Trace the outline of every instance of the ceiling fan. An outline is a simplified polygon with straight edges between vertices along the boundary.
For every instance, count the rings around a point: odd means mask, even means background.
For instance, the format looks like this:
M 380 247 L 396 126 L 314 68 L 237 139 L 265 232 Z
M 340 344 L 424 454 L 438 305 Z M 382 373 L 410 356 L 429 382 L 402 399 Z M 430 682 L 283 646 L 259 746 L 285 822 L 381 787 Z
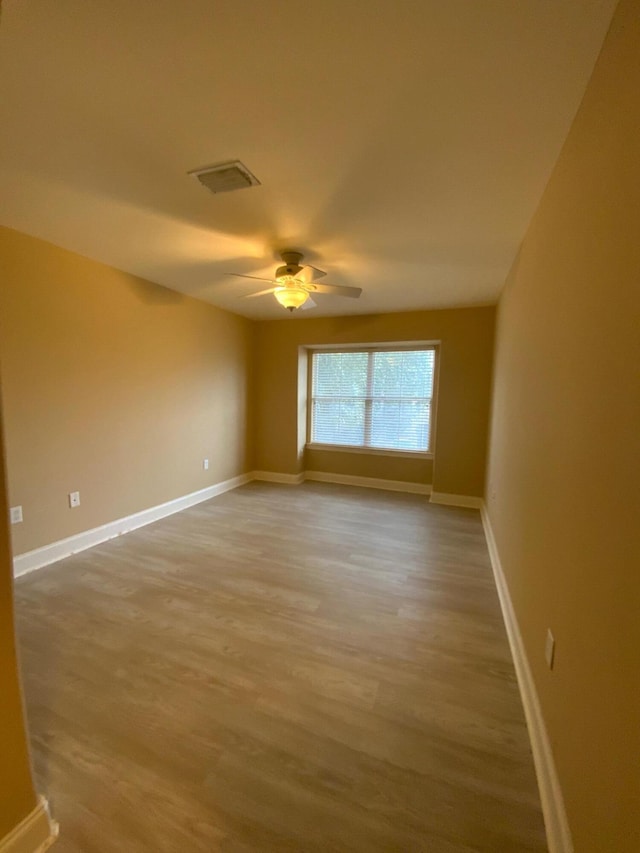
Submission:
M 237 277 L 247 278 L 272 283 L 272 287 L 248 295 L 242 298 L 253 298 L 273 293 L 277 301 L 285 308 L 292 312 L 298 308 L 306 309 L 316 307 L 316 303 L 310 298 L 310 294 L 326 294 L 358 298 L 362 292 L 361 288 L 317 283 L 317 279 L 321 278 L 327 274 L 323 271 L 308 265 L 300 266 L 304 255 L 298 251 L 286 250 L 280 253 L 283 265 L 276 269 L 274 277 L 270 279 L 253 276 L 229 273 Z

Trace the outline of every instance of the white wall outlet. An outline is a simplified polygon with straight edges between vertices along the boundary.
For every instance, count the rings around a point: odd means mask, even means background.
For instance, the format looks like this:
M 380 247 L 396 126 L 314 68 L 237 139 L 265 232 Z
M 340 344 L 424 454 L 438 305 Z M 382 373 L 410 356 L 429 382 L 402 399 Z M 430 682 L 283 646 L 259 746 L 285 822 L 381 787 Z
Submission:
M 545 658 L 549 669 L 553 669 L 554 662 L 555 648 L 555 639 L 550 629 L 548 629 L 546 637 L 545 648 Z
M 23 514 L 22 507 L 20 504 L 19 506 L 11 507 L 10 510 L 10 520 L 11 524 L 15 524 L 23 522 Z
M 203 468 L 204 470 L 208 470 L 209 468 L 209 459 L 207 458 L 206 457 L 203 461 Z
M 80 495 L 79 491 L 69 493 L 69 507 L 72 508 L 78 507 L 80 504 Z

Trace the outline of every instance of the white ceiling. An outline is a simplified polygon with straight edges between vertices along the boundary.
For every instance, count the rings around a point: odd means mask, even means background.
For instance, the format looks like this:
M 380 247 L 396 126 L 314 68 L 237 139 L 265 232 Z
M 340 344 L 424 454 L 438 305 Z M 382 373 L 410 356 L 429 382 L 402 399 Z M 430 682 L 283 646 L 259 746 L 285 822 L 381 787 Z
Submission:
M 360 301 L 318 296 L 316 314 L 366 313 L 486 303 L 495 301 L 573 119 L 616 4 L 611 0 L 266 0 L 5 0 L 0 25 L 0 223 L 251 317 L 283 317 L 284 311 L 271 296 L 242 301 L 259 284 L 227 277 L 226 271 L 269 276 L 280 248 L 300 248 L 308 261 L 328 271 L 326 282 L 363 287 Z M 237 157 L 261 180 L 263 186 L 212 196 L 187 174 L 188 170 Z

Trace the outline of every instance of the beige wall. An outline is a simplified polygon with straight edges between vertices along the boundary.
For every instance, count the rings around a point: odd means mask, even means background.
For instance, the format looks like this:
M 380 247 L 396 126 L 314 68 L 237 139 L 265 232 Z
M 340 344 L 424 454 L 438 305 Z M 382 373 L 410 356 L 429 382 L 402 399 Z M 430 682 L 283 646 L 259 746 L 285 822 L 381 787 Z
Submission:
M 10 504 L 23 506 L 24 523 L 12 526 L 14 551 L 18 554 L 186 494 L 250 470 L 248 397 L 252 354 L 252 323 L 239 317 L 9 229 L 0 229 L 2 284 L 0 291 L 0 356 L 2 363 Z M 68 491 L 81 492 L 81 507 L 68 509 Z M 209 471 L 203 471 L 203 458 L 210 459 Z
M 501 299 L 498 320 L 494 394 L 487 493 L 491 521 L 533 672 L 561 781 L 577 853 L 636 853 L 640 848 L 640 94 L 640 3 L 622 0 L 584 100 Z M 553 672 L 544 663 L 545 632 L 549 626 L 556 636 L 556 660 Z
M 303 469 L 433 484 L 436 491 L 467 495 L 483 495 L 495 308 L 491 307 L 474 308 L 335 318 L 301 319 L 294 318 L 258 323 L 256 327 L 256 398 L 255 465 L 257 469 L 285 473 L 297 473 Z M 402 341 L 440 341 L 440 371 L 436 426 L 435 460 L 415 460 L 339 452 L 308 451 L 303 461 L 299 451 L 298 355 L 301 346 L 394 342 Z
M 337 451 L 337 452 L 318 449 L 307 449 L 305 459 L 305 470 L 318 471 L 351 476 L 372 477 L 422 484 L 431 484 L 433 480 L 433 459 L 415 459 L 404 457 L 382 456 Z
M 35 795 L 33 791 L 23 718 L 22 700 L 17 669 L 14 633 L 13 607 L 12 564 L 8 528 L 4 460 L 0 411 L 0 842 L 22 820 L 32 811 L 36 804 Z

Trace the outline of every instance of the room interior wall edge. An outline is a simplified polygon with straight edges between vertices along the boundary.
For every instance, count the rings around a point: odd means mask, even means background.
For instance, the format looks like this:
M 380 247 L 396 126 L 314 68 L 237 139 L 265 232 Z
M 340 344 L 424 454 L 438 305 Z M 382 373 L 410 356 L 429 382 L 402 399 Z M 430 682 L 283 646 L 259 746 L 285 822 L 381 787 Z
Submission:
M 445 309 L 391 314 L 263 321 L 256 324 L 257 424 L 255 436 L 255 465 L 256 469 L 296 475 L 304 468 L 349 476 L 355 476 L 433 484 L 435 492 L 482 497 L 484 490 L 495 305 L 463 309 Z M 303 461 L 300 460 L 301 425 L 304 415 L 299 405 L 303 397 L 299 356 L 301 349 L 317 346 L 414 342 L 419 341 L 437 342 L 439 346 L 439 378 L 434 459 L 414 460 L 306 447 Z
M 13 575 L 18 577 L 53 564 L 66 558 L 133 531 L 197 504 L 204 502 L 255 480 L 286 485 L 298 486 L 308 481 L 427 496 L 432 503 L 461 508 L 481 509 L 482 500 L 474 496 L 433 493 L 431 484 L 411 481 L 348 475 L 331 472 L 305 469 L 296 474 L 255 470 L 199 491 L 144 510 L 131 516 L 114 521 L 96 528 L 84 531 L 67 538 L 15 556 L 13 560 Z
M 640 87 L 640 4 L 635 0 L 621 0 L 575 120 L 505 285 L 498 307 L 487 490 L 487 509 L 545 723 L 575 847 L 581 853 L 633 853 L 640 848 L 640 776 L 636 759 L 640 752 L 640 670 L 637 651 L 640 646 L 640 596 L 638 514 L 640 387 L 637 368 L 640 363 L 640 291 L 638 287 L 640 210 L 640 112 L 636 95 Z M 553 669 L 545 662 L 545 638 L 549 629 L 556 639 Z M 597 464 L 598 489 L 593 492 L 593 461 Z
M 99 527 L 83 531 L 65 539 L 53 542 L 30 551 L 14 556 L 13 560 L 14 576 L 17 577 L 41 568 L 152 523 L 236 488 L 254 479 L 254 471 L 231 479 L 153 507 L 149 507 L 133 515 L 115 520 Z
M 543 812 L 549 853 L 575 853 L 561 787 L 550 741 L 529 662 L 493 532 L 486 504 L 483 499 L 480 509 L 491 565 L 517 678 L 531 745 Z
M 14 624 L 12 567 L 8 517 L 7 487 L 5 473 L 4 433 L 2 408 L 0 404 L 0 756 L 0 792 L 0 842 L 33 811 L 37 804 L 32 778 L 29 752 L 26 734 L 22 692 L 20 682 Z
M 11 527 L 14 553 L 22 553 L 97 527 L 252 470 L 252 410 L 253 322 L 10 229 L 0 228 L 0 251 L 3 261 L 3 287 L 0 293 L 2 367 L 10 505 L 22 505 L 24 521 Z M 80 507 L 70 509 L 68 494 L 80 491 Z

